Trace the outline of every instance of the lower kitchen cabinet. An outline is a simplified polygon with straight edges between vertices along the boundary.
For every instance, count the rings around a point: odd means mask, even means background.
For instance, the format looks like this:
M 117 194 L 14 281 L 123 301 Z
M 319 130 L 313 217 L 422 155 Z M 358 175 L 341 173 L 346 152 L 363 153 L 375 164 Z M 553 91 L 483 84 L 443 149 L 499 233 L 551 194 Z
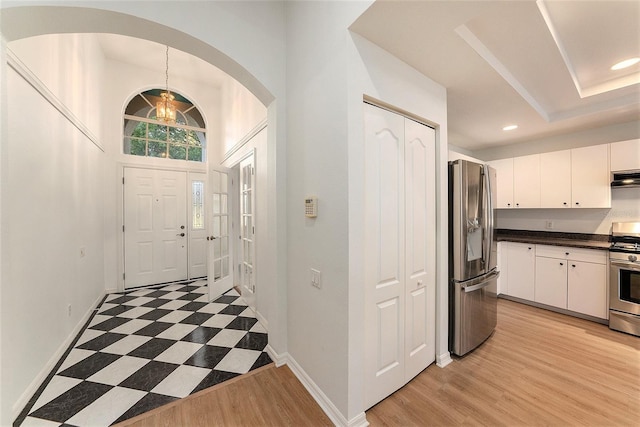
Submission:
M 606 264 L 597 264 L 585 262 L 571 261 L 568 268 L 568 280 L 567 307 L 569 310 L 600 318 L 606 319 L 608 314 L 607 297 L 607 268 Z
M 567 261 L 563 259 L 559 259 L 542 257 L 536 257 L 535 266 L 535 296 L 534 301 L 539 303 L 561 308 L 567 308 Z
M 501 249 L 509 251 L 506 257 L 507 265 L 507 269 L 509 273 L 507 280 L 507 289 L 508 295 L 528 300 L 534 300 L 535 257 L 535 244 L 508 242 L 507 246 Z
M 502 293 L 517 298 L 606 320 L 608 314 L 607 293 L 607 252 L 600 250 L 509 242 L 501 242 L 501 255 L 500 260 L 508 272 L 506 283 L 501 289 Z

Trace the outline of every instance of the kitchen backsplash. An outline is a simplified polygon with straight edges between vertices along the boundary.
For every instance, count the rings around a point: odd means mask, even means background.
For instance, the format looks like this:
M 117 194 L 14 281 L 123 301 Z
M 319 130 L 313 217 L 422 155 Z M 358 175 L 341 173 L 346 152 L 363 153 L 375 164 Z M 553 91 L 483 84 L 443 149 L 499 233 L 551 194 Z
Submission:
M 612 208 L 606 209 L 498 209 L 496 216 L 496 228 L 504 229 L 551 231 L 602 234 L 610 234 L 612 222 L 623 222 L 640 221 L 640 188 L 619 188 L 611 190 L 612 200 Z M 548 221 L 552 222 L 552 229 L 547 228 Z

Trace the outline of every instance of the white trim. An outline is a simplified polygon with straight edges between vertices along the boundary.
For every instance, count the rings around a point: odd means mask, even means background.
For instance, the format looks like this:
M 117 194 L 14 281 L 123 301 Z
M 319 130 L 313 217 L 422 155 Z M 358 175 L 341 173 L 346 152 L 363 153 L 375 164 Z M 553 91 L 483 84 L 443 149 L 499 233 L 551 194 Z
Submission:
M 24 64 L 13 51 L 8 48 L 6 49 L 7 59 L 7 64 L 14 70 L 30 85 L 46 100 L 57 110 L 75 127 L 83 134 L 99 149 L 103 152 L 106 151 L 98 139 L 81 120 L 76 117 L 70 109 L 66 107 L 62 101 Z
M 288 353 L 282 354 L 278 354 L 269 343 L 265 348 L 265 350 L 274 362 L 276 366 L 276 367 L 280 367 L 285 364 L 286 364 L 288 356 Z
M 268 320 L 259 312 L 257 310 L 254 310 L 256 317 L 262 326 L 268 331 Z
M 324 393 L 289 353 L 285 353 L 284 357 L 284 361 L 325 413 L 336 426 L 354 427 L 357 426 L 367 426 L 368 424 L 364 411 L 351 420 L 347 420 L 328 397 Z
M 222 164 L 230 158 L 233 154 L 239 150 L 248 142 L 262 130 L 267 127 L 267 118 L 265 118 L 261 121 L 250 131 L 230 149 L 226 152 L 221 164 Z
M 498 58 L 478 38 L 467 26 L 463 24 L 455 29 L 455 32 L 487 62 L 499 75 L 503 77 L 505 81 L 511 85 L 513 89 L 535 109 L 548 123 L 550 120 L 548 113 L 542 106 L 527 90 Z
M 436 355 L 436 366 L 443 368 L 450 364 L 453 361 L 449 352 L 448 351 L 444 353 L 439 355 Z
M 65 340 L 59 347 L 42 369 L 17 400 L 12 407 L 12 418 L 14 422 L 45 380 L 70 346 L 76 337 L 81 331 L 106 294 L 102 293 L 94 302 L 76 325 Z

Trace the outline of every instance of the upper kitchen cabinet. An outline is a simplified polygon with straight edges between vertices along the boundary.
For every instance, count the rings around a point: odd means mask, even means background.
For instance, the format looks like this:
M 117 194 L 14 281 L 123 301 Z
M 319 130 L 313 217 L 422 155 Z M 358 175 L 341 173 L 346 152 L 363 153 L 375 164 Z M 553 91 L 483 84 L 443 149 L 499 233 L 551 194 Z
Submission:
M 572 200 L 572 163 L 571 150 L 553 152 L 540 154 L 540 162 L 543 170 L 540 175 L 541 199 L 540 206 L 543 208 L 570 208 Z
M 608 144 L 599 145 L 575 149 L 571 149 L 571 183 L 572 207 L 585 208 L 611 208 L 611 203 L 609 161 L 609 148 Z
M 496 190 L 497 208 L 510 208 L 514 206 L 513 202 L 514 190 L 514 180 L 513 176 L 514 168 L 514 159 L 512 158 L 490 161 L 488 164 L 496 170 L 497 176 L 497 188 Z
M 612 172 L 636 170 L 640 170 L 640 139 L 632 140 L 610 143 L 610 169 Z
M 513 159 L 513 182 L 514 202 L 516 208 L 540 208 L 540 155 L 536 154 L 527 156 L 517 157 Z

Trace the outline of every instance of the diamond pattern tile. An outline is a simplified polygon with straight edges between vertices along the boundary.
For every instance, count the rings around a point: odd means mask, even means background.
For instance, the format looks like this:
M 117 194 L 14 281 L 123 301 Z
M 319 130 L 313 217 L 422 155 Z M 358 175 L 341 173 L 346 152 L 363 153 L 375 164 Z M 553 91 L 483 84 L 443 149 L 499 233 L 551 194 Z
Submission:
M 265 351 L 268 340 L 266 331 L 238 293 L 233 289 L 209 303 L 206 281 L 200 280 L 195 282 L 169 285 L 153 289 L 139 289 L 123 294 L 110 294 L 96 311 L 87 328 L 80 332 L 76 345 L 69 353 L 41 393 L 34 397 L 13 425 L 32 426 L 52 426 L 75 425 L 108 426 L 128 419 L 270 363 L 271 359 Z

